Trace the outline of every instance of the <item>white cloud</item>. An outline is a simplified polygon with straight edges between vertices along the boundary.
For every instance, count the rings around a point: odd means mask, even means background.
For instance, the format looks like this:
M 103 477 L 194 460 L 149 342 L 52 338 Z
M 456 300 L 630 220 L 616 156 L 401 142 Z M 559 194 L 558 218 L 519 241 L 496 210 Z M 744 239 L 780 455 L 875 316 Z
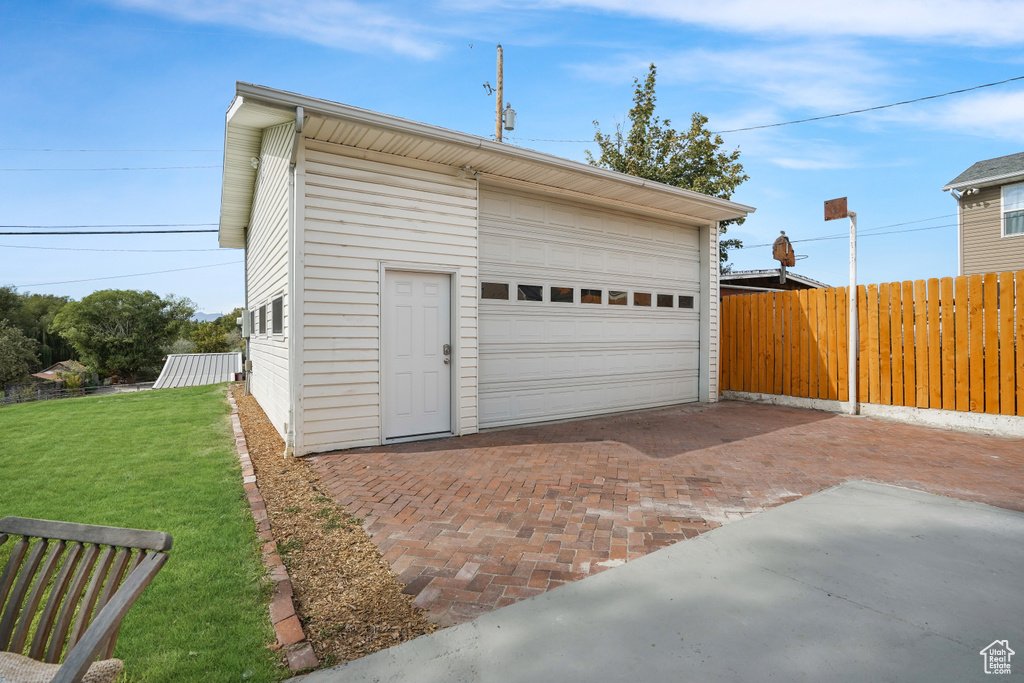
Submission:
M 824 113 L 877 103 L 876 91 L 891 80 L 884 72 L 884 65 L 864 52 L 850 46 L 811 43 L 796 45 L 755 47 L 732 50 L 695 49 L 643 58 L 632 55 L 622 56 L 610 63 L 569 65 L 570 69 L 582 77 L 603 82 L 622 82 L 644 75 L 651 60 L 658 65 L 659 84 L 700 83 L 706 86 L 761 96 L 774 108 L 782 110 L 811 110 Z M 762 118 L 757 123 L 765 123 L 768 119 Z
M 738 95 L 725 98 L 731 105 L 717 104 L 718 111 L 705 111 L 711 130 L 728 131 L 874 105 L 885 96 L 878 94 L 894 79 L 885 73 L 886 65 L 857 49 L 845 44 L 808 43 L 782 46 L 749 47 L 716 51 L 702 48 L 641 58 L 631 55 L 622 56 L 608 64 L 576 64 L 568 67 L 582 77 L 603 82 L 622 82 L 645 74 L 651 59 L 658 65 L 658 92 L 664 98 L 681 84 L 697 84 L 705 91 L 717 90 Z M 865 162 L 859 150 L 826 141 L 791 135 L 786 128 L 767 128 L 734 134 L 723 134 L 726 148 L 739 146 L 745 159 L 759 159 L 778 167 L 797 170 L 820 170 L 862 167 Z
M 880 119 L 926 127 L 947 132 L 1024 142 L 1024 89 L 1004 92 L 985 92 L 956 96 L 933 103 L 925 103 L 909 108 L 892 109 L 878 115 Z
M 437 40 L 427 37 L 428 29 L 419 25 L 406 14 L 384 12 L 372 6 L 346 0 L 111 0 L 115 5 L 162 15 L 188 22 L 242 27 L 266 33 L 290 37 L 322 45 L 362 52 L 374 52 L 382 49 L 421 58 L 432 58 L 438 51 Z
M 537 9 L 557 6 L 606 11 L 700 26 L 711 29 L 767 36 L 854 37 L 879 37 L 911 41 L 939 41 L 976 45 L 1020 45 L 1024 34 L 1024 4 L 1018 0 L 788 0 L 720 0 L 714 3 L 703 0 L 571 0 L 549 1 L 532 5 Z

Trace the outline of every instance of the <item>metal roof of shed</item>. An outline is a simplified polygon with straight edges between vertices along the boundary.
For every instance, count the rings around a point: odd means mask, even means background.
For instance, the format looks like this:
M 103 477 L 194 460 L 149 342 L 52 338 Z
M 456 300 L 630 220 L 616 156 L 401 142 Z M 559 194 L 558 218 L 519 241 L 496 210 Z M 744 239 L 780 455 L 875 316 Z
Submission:
M 942 188 L 943 191 L 964 189 L 989 185 L 1002 184 L 1024 177 L 1024 152 L 979 161 L 974 164 L 955 178 Z
M 220 383 L 233 380 L 235 373 L 242 373 L 242 353 L 207 353 L 205 354 L 172 354 L 168 355 L 164 366 L 152 389 L 158 389 L 196 386 Z
M 302 137 L 446 166 L 452 172 L 461 167 L 470 167 L 482 180 L 553 192 L 583 200 L 667 215 L 689 225 L 702 225 L 742 217 L 754 211 L 753 207 L 492 140 L 337 103 L 242 82 L 236 83 L 236 96 L 227 112 L 219 241 L 221 247 L 243 248 L 249 220 L 257 171 L 250 161 L 259 156 L 263 129 L 296 119 L 297 107 L 303 107 L 304 119 Z

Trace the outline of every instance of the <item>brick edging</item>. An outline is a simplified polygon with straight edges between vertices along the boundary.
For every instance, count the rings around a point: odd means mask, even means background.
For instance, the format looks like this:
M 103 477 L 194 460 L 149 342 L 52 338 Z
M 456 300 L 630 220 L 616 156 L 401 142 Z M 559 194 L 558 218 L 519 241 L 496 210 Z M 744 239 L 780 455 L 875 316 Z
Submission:
M 258 487 L 254 470 L 248 451 L 247 444 L 240 422 L 237 405 L 229 390 L 227 397 L 231 410 L 230 417 L 237 451 L 242 470 L 243 484 L 259 537 L 264 542 L 262 557 L 275 587 L 270 605 L 270 617 L 277 636 L 277 647 L 284 649 L 289 667 L 293 671 L 315 667 L 320 665 L 311 643 L 307 640 L 294 608 L 292 583 L 277 551 L 277 544 L 273 537 L 264 499 Z

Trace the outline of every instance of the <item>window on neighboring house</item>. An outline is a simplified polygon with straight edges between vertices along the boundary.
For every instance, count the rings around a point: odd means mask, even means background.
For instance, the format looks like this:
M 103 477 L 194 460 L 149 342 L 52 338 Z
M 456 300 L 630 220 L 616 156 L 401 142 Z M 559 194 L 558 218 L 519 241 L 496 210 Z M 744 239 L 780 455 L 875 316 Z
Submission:
M 509 285 L 506 283 L 489 283 L 485 282 L 481 284 L 481 298 L 495 300 L 509 300 Z
M 1003 236 L 1024 234 L 1024 183 L 1002 186 Z
M 248 328 L 250 337 L 256 333 L 256 314 L 255 310 L 251 310 L 248 312 L 249 318 L 249 326 Z
M 266 329 L 267 309 L 266 305 L 262 305 L 259 309 L 259 334 L 266 334 Z
M 272 329 L 272 333 L 276 335 L 283 333 L 283 297 L 277 297 L 272 302 L 271 307 Z

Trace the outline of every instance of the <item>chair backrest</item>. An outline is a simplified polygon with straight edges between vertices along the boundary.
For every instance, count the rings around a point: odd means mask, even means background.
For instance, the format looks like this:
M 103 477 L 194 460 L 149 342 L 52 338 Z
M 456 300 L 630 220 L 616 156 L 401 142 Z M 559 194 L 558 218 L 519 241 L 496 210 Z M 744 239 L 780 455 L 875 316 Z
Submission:
M 0 579 L 0 650 L 16 652 L 37 660 L 52 663 L 65 659 L 58 678 L 77 681 L 94 659 L 111 657 L 122 618 L 166 561 L 173 541 L 167 533 L 14 517 L 0 518 L 0 547 L 10 540 L 14 543 Z

